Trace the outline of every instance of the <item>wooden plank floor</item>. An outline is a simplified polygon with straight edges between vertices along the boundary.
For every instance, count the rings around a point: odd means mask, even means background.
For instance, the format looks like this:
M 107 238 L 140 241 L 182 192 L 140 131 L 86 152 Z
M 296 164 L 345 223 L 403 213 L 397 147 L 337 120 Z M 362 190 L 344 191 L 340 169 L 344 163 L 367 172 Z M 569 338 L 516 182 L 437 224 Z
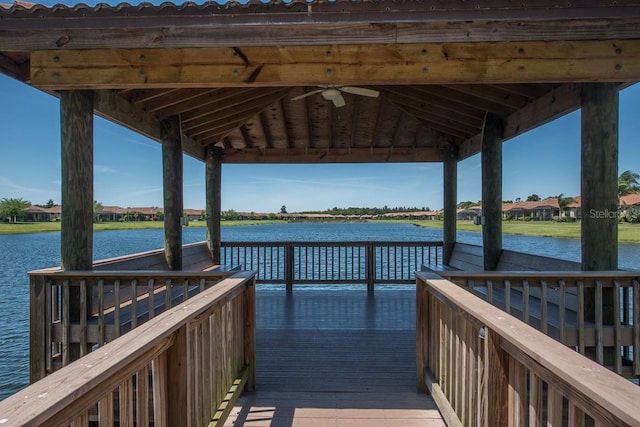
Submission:
M 434 403 L 428 395 L 416 393 L 415 384 L 415 291 L 408 286 L 397 290 L 377 289 L 373 295 L 368 295 L 366 290 L 325 290 L 297 289 L 289 296 L 282 290 L 265 290 L 257 287 L 257 391 L 241 397 L 225 426 L 275 427 L 306 426 L 318 427 L 331 426 L 406 426 L 445 426 Z

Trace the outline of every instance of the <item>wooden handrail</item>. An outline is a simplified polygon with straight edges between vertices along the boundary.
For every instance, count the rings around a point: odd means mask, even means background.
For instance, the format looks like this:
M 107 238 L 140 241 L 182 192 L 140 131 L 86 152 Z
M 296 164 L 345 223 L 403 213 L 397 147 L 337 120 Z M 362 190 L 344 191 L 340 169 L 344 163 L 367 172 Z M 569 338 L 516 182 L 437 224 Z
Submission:
M 153 318 L 157 314 L 178 304 L 231 276 L 234 272 L 214 271 L 148 271 L 144 270 L 116 271 L 97 270 L 91 271 L 64 271 L 57 269 L 46 269 L 30 272 L 30 372 L 31 382 L 37 381 L 46 375 L 68 364 L 74 357 L 70 357 L 70 347 L 76 345 L 78 356 L 82 355 L 113 340 L 128 331 Z M 69 295 L 74 289 L 78 290 L 75 295 L 80 297 L 77 303 L 80 308 L 79 320 L 72 321 Z
M 476 272 L 446 271 L 438 274 L 511 314 L 566 345 L 574 347 L 583 355 L 591 348 L 595 348 L 594 360 L 622 375 L 630 377 L 640 377 L 640 273 L 631 271 L 564 271 Z M 606 317 L 602 296 L 606 291 L 612 305 Z M 586 313 L 587 292 L 591 292 L 593 304 L 591 313 Z M 611 349 L 605 358 L 606 348 Z
M 152 400 L 155 425 L 184 425 L 188 421 L 195 426 L 207 425 L 215 415 L 227 392 L 233 385 L 237 377 L 243 377 L 242 384 L 253 389 L 255 377 L 255 272 L 238 272 L 181 305 L 159 315 L 132 331 L 0 402 L 0 418 L 5 426 L 42 425 L 56 425 L 77 422 L 85 425 L 91 416 L 112 423 L 118 413 L 120 425 L 133 425 L 134 419 L 138 426 L 149 423 L 147 402 Z
M 640 425 L 640 388 L 590 360 L 434 273 L 418 272 L 417 277 L 417 379 L 419 388 L 429 387 L 433 396 L 449 425 L 540 425 L 547 421 L 548 426 L 566 425 L 567 420 L 563 420 L 563 410 L 568 414 L 568 426 L 583 426 L 586 419 L 594 419 L 597 425 Z M 563 398 L 568 401 L 568 408 L 563 408 Z

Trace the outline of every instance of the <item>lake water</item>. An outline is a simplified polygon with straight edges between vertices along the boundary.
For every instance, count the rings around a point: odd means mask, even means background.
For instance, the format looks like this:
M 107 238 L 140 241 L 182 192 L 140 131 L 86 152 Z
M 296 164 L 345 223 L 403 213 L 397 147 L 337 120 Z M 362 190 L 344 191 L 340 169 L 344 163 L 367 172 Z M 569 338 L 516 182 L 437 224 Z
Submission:
M 28 316 L 29 312 L 28 271 L 59 265 L 60 251 L 60 234 L 56 232 L 18 235 L 0 235 L 0 401 L 28 384 Z M 431 241 L 443 239 L 441 230 L 422 228 L 407 224 L 375 223 L 275 224 L 254 226 L 222 227 L 222 240 L 231 241 Z M 161 229 L 142 230 L 100 231 L 94 235 L 94 259 L 102 259 L 163 247 L 163 233 Z M 503 246 L 507 249 L 540 254 L 576 261 L 580 261 L 580 241 L 576 239 L 566 239 L 505 235 L 503 239 Z M 631 269 L 640 269 L 640 244 L 620 244 L 620 268 Z M 205 240 L 205 228 L 184 228 L 183 237 L 184 244 Z M 472 232 L 458 232 L 458 241 L 481 245 L 481 234 Z

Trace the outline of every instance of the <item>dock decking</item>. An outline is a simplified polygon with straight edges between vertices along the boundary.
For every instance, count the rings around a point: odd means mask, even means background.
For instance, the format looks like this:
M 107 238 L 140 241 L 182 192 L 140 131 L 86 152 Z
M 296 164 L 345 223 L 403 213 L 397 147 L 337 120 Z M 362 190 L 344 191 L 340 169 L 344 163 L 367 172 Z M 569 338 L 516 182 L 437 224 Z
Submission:
M 317 290 L 297 288 L 290 295 L 283 290 L 267 290 L 258 286 L 256 292 L 257 356 L 257 371 L 256 392 L 247 394 L 240 399 L 225 426 L 351 426 L 445 426 L 435 404 L 428 395 L 417 393 L 415 382 L 415 289 L 409 286 L 377 289 L 374 294 L 368 294 L 365 288 L 347 290 L 338 288 Z

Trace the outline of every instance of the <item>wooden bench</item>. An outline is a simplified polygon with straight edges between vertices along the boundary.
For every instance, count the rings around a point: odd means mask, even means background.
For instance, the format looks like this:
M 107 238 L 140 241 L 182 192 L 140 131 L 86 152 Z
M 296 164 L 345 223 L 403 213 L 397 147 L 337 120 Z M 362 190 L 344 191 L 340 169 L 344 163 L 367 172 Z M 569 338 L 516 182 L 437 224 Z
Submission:
M 169 271 L 168 266 L 165 258 L 163 249 L 159 249 L 135 254 L 112 258 L 95 262 L 93 268 L 94 270 L 101 271 L 130 270 L 142 270 Z M 206 242 L 199 242 L 183 245 L 182 262 L 184 271 L 207 271 L 216 269 L 221 267 L 213 264 Z
M 461 270 L 468 271 L 484 271 L 483 248 L 480 246 L 462 243 L 455 243 L 452 252 L 448 265 L 440 264 L 422 264 L 422 270 L 426 271 L 440 272 L 444 271 L 457 271 Z

